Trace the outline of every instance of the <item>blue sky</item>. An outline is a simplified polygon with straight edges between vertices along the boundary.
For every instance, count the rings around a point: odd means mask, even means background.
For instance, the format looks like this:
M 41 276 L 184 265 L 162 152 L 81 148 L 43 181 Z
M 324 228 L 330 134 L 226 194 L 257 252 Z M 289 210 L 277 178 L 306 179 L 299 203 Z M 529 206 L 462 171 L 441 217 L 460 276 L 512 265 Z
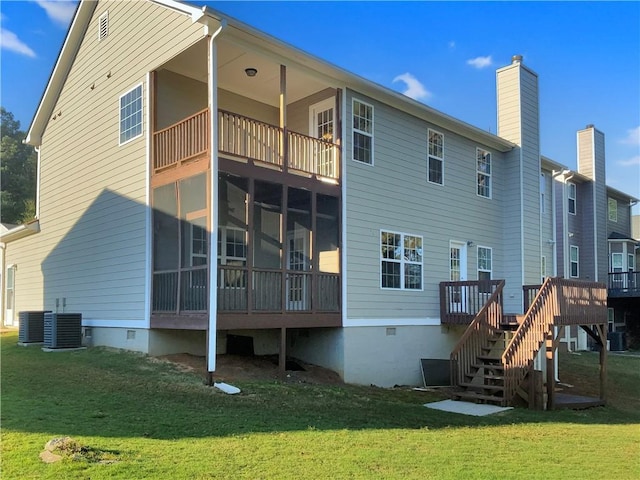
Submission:
M 491 132 L 496 132 L 495 69 L 510 63 L 512 54 L 524 55 L 524 63 L 540 75 L 541 153 L 571 168 L 576 169 L 576 131 L 591 123 L 606 134 L 607 184 L 640 199 L 640 2 L 259 2 L 239 2 L 221 1 L 204 3 L 334 64 L 382 85 L 407 94 L 443 112 Z M 4 1 L 0 2 L 1 34 L 1 104 L 15 115 L 25 131 L 30 124 L 64 39 L 76 2 L 58 1 Z

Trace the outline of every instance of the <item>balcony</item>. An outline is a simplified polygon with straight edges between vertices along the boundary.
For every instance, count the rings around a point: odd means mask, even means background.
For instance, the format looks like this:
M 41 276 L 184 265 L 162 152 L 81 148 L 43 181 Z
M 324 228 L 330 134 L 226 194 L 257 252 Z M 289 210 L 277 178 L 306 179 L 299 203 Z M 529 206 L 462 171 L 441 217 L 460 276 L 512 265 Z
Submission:
M 256 165 L 276 168 L 283 172 L 291 171 L 318 178 L 338 182 L 340 177 L 340 146 L 331 142 L 285 129 L 228 111 L 218 110 L 218 147 L 220 154 L 245 161 Z M 209 110 L 205 109 L 153 134 L 153 171 L 157 173 L 209 155 L 210 141 L 210 119 Z
M 441 323 L 451 325 L 469 325 L 503 280 L 484 280 L 482 281 L 449 281 L 440 283 L 440 307 Z M 500 293 L 498 300 L 502 305 L 502 297 Z
M 619 272 L 609 273 L 608 278 L 608 296 L 612 298 L 635 297 L 640 297 L 640 271 L 630 271 L 628 272 Z

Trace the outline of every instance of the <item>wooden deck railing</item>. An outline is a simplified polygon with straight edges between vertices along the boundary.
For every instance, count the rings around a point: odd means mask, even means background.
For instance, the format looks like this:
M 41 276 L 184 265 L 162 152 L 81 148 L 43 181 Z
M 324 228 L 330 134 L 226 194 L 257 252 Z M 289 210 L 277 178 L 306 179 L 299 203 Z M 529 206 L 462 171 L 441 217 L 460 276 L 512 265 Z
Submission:
M 533 302 L 538 292 L 542 286 L 540 283 L 536 285 L 523 285 L 523 312 L 527 311 Z
M 154 170 L 159 170 L 174 164 L 191 159 L 207 152 L 210 144 L 209 137 L 209 110 L 205 109 L 175 124 L 156 132 L 153 134 L 154 150 Z
M 220 153 L 286 169 L 292 169 L 318 176 L 336 180 L 340 179 L 340 146 L 328 141 L 289 131 L 273 125 L 228 111 L 218 110 L 218 148 Z M 209 110 L 205 109 L 179 122 L 153 134 L 154 158 L 153 163 L 155 172 L 208 153 L 210 142 L 209 136 L 210 122 Z
M 530 369 L 537 354 L 553 326 L 603 324 L 607 323 L 606 290 L 605 284 L 549 277 L 543 283 L 525 314 L 524 318 L 504 351 L 501 361 L 504 369 L 505 383 L 504 400 L 510 402 Z
M 470 371 L 471 365 L 477 361 L 477 357 L 482 354 L 482 348 L 486 346 L 491 335 L 499 329 L 503 314 L 503 300 L 502 295 L 505 282 L 502 280 L 498 282 L 488 300 L 477 314 L 452 351 L 450 358 L 451 379 L 452 385 L 458 385 L 464 378 L 465 373 Z
M 449 281 L 440 283 L 440 303 L 441 323 L 445 324 L 464 325 L 470 324 L 476 315 L 482 308 L 503 281 L 499 280 L 486 280 L 482 281 Z

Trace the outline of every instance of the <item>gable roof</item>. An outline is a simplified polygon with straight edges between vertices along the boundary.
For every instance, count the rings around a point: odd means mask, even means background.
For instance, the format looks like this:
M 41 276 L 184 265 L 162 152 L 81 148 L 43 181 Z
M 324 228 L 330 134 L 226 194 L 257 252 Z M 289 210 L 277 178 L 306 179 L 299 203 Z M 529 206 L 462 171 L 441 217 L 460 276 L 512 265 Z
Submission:
M 332 80 L 414 116 L 446 129 L 453 131 L 501 152 L 507 152 L 517 146 L 511 142 L 450 116 L 397 92 L 375 83 L 303 51 L 207 6 L 201 8 L 176 0 L 148 0 L 153 3 L 191 17 L 192 21 L 201 23 L 206 26 L 218 28 L 221 24 L 225 24 L 225 34 L 250 46 L 287 60 L 289 64 L 324 75 Z M 42 142 L 42 137 L 53 112 L 55 105 L 88 27 L 97 4 L 97 0 L 80 0 L 65 40 L 25 140 L 28 145 L 39 146 Z

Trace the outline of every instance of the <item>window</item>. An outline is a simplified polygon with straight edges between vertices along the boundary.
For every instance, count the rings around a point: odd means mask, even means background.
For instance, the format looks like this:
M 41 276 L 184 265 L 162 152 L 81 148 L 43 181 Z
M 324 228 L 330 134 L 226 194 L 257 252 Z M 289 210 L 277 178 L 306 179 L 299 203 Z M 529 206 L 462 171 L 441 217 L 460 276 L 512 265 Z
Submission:
M 478 246 L 477 251 L 478 280 L 491 280 L 492 274 L 492 249 L 487 247 L 482 247 Z
M 98 40 L 100 41 L 104 39 L 108 36 L 109 30 L 109 20 L 108 11 L 100 15 L 98 22 Z
M 422 237 L 413 235 L 381 231 L 381 288 L 386 289 L 397 289 L 422 290 L 422 266 L 423 260 Z
M 444 136 L 440 133 L 430 129 L 428 131 L 428 170 L 427 174 L 429 182 L 443 185 L 443 162 Z
M 373 164 L 373 106 L 364 103 L 354 99 L 353 102 L 353 159 L 371 165 Z
M 540 203 L 541 213 L 545 213 L 545 204 L 546 182 L 546 177 L 544 173 L 541 173 L 540 182 Z
M 142 135 L 142 84 L 141 84 L 120 97 L 120 145 Z
M 572 183 L 568 183 L 568 212 L 571 214 L 576 214 L 576 185 Z
M 634 272 L 635 270 L 635 259 L 633 254 L 628 254 L 628 271 L 630 272 Z
M 491 198 L 491 154 L 488 152 L 478 148 L 476 149 L 477 167 L 477 194 L 482 197 Z
M 611 272 L 622 272 L 623 270 L 623 254 L 621 253 L 612 253 L 611 256 Z
M 608 198 L 608 217 L 609 221 L 613 222 L 617 222 L 617 200 L 613 198 Z
M 570 246 L 570 277 L 575 278 L 579 277 L 579 248 L 576 246 Z

